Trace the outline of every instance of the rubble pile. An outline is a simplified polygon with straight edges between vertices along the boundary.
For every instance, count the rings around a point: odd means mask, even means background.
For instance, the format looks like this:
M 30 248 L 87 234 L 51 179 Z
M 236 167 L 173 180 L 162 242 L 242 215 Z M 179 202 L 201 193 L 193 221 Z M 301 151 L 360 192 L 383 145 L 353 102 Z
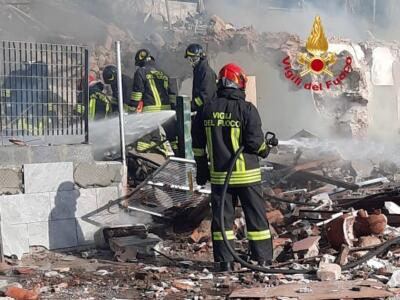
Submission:
M 184 66 L 177 60 L 182 57 L 187 44 L 193 42 L 200 42 L 205 45 L 211 58 L 222 52 L 247 54 L 260 60 L 281 71 L 282 80 L 286 76 L 290 76 L 284 69 L 284 59 L 288 58 L 292 71 L 299 72 L 302 66 L 297 62 L 298 53 L 306 52 L 305 43 L 299 36 L 284 32 L 277 33 L 269 32 L 259 33 L 252 27 L 236 28 L 215 15 L 209 17 L 203 16 L 195 19 L 191 18 L 175 23 L 173 30 L 163 30 L 152 34 L 143 41 L 135 40 L 133 36 L 112 25 L 106 39 L 106 45 L 95 45 L 96 52 L 92 53 L 91 66 L 92 71 L 100 78 L 100 71 L 106 63 L 112 62 L 113 52 L 110 56 L 110 41 L 123 40 L 124 67 L 127 74 L 132 74 L 134 69 L 132 57 L 139 47 L 149 48 L 163 68 L 173 77 L 179 78 L 180 83 L 191 76 L 190 68 Z M 334 78 L 325 74 L 319 81 L 326 82 L 331 81 L 332 86 L 325 86 L 318 90 L 310 89 L 316 110 L 326 118 L 333 120 L 336 125 L 336 132 L 342 136 L 365 136 L 369 127 L 368 104 L 372 97 L 373 83 L 370 75 L 373 70 L 374 59 L 373 54 L 376 49 L 385 48 L 396 57 L 399 44 L 374 41 L 358 43 L 334 37 L 329 40 L 331 49 L 336 55 L 337 63 L 332 66 L 332 73 L 340 75 L 346 65 L 346 58 L 351 57 L 351 70 L 344 80 L 338 85 L 333 85 Z M 305 82 L 316 82 L 317 78 L 312 75 L 307 75 L 301 79 Z M 303 88 L 288 82 L 288 90 Z M 205 30 L 193 30 L 194 25 L 205 28 Z M 374 77 L 387 77 L 386 74 L 378 74 Z M 180 64 L 182 68 L 175 68 Z
M 134 299 L 145 298 L 168 299 L 255 299 L 328 299 L 358 298 L 371 299 L 394 297 L 400 293 L 400 169 L 396 164 L 384 161 L 384 157 L 375 161 L 362 159 L 346 160 L 338 150 L 304 146 L 311 145 L 317 138 L 303 131 L 283 143 L 263 162 L 263 188 L 266 212 L 273 240 L 274 258 L 271 268 L 303 271 L 298 274 L 266 274 L 243 268 L 237 263 L 233 273 L 214 273 L 208 199 L 193 192 L 193 173 L 185 168 L 184 177 L 190 173 L 191 189 L 181 189 L 186 184 L 165 184 L 165 190 L 179 188 L 184 199 L 201 198 L 194 205 L 181 207 L 175 205 L 172 195 L 153 188 L 147 194 L 144 187 L 139 187 L 136 200 L 143 203 L 158 202 L 164 197 L 169 207 L 161 213 L 153 212 L 152 224 L 134 224 L 128 228 L 108 228 L 100 232 L 101 247 L 75 252 L 52 253 L 42 249 L 35 249 L 19 263 L 9 258 L 0 266 L 0 295 L 17 299 L 81 298 L 86 299 Z M 148 47 L 168 72 L 182 81 L 190 76 L 190 68 L 176 68 L 188 43 L 202 40 L 211 55 L 221 52 L 242 52 L 259 57 L 278 69 L 282 70 L 282 60 L 287 56 L 294 70 L 300 69 L 296 54 L 305 51 L 305 43 L 298 36 L 287 33 L 259 33 L 252 27 L 236 28 L 215 15 L 176 21 L 170 29 L 151 34 L 145 41 L 136 40 L 130 31 L 113 24 L 107 24 L 105 38 L 91 45 L 93 49 L 90 64 L 91 72 L 100 78 L 103 65 L 114 63 L 113 42 L 120 39 L 123 43 L 125 72 L 133 71 L 133 53 L 140 47 Z M 385 47 L 395 51 L 397 44 L 357 43 L 332 38 L 331 44 L 339 60 L 343 62 L 350 55 L 353 59 L 352 69 L 346 82 L 335 88 L 311 92 L 318 110 L 328 117 L 336 120 L 338 129 L 342 136 L 364 136 L 368 127 L 367 108 L 371 95 L 372 79 L 367 75 L 371 72 L 374 48 Z M 242 256 L 247 257 L 246 223 L 239 204 L 234 223 L 235 249 Z M 338 64 L 332 70 L 339 73 L 344 64 Z M 166 25 L 164 18 L 160 23 Z
M 191 208 L 204 218 L 196 228 L 190 229 L 191 218 L 186 219 L 187 226 L 176 226 L 180 215 L 168 220 L 155 217 L 151 225 L 109 228 L 104 230 L 102 249 L 89 249 L 79 252 L 52 253 L 42 249 L 35 249 L 19 263 L 8 259 L 0 270 L 3 274 L 0 290 L 5 295 L 19 299 L 50 299 L 55 296 L 62 298 L 77 296 L 87 299 L 111 298 L 124 299 L 150 298 L 167 299 L 243 299 L 245 295 L 254 299 L 289 297 L 296 299 L 323 299 L 337 289 L 337 293 L 329 299 L 357 298 L 370 299 L 395 297 L 400 291 L 400 191 L 394 177 L 373 177 L 390 171 L 398 172 L 398 168 L 389 168 L 384 164 L 362 169 L 360 161 L 344 161 L 335 149 L 327 153 L 309 149 L 298 146 L 300 141 L 311 134 L 303 131 L 288 142 L 283 142 L 267 161 L 263 161 L 263 184 L 266 212 L 273 238 L 274 260 L 271 267 L 286 270 L 299 270 L 301 274 L 265 274 L 245 269 L 236 263 L 234 273 L 215 273 L 212 258 L 211 222 L 208 215 L 209 206 Z M 247 256 L 246 224 L 239 204 L 233 228 L 235 233 L 235 249 L 242 256 Z M 191 213 L 185 210 L 183 214 Z

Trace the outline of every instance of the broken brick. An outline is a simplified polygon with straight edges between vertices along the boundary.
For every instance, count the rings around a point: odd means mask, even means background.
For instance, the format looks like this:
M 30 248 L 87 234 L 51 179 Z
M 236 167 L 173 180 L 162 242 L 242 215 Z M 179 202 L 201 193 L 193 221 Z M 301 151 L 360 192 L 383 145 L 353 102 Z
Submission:
M 381 244 L 381 240 L 378 237 L 374 236 L 364 236 L 359 238 L 359 242 L 358 246 L 361 247 L 365 247 L 376 246 Z
M 280 210 L 274 210 L 269 212 L 268 213 L 267 211 L 266 216 L 270 224 L 282 224 L 284 220 L 284 217 Z
M 369 228 L 373 234 L 379 234 L 383 233 L 387 225 L 387 217 L 383 214 L 382 214 L 380 210 L 376 210 L 373 214 L 369 215 L 368 220 Z
M 356 229 L 354 225 L 356 218 L 349 214 L 345 214 L 335 219 L 330 222 L 325 226 L 327 238 L 332 247 L 338 250 L 341 249 L 342 245 L 344 244 L 349 246 L 353 246 L 353 243 L 355 239 L 354 232 Z
M 35 273 L 35 269 L 27 267 L 18 267 L 20 268 L 16 268 L 15 271 L 16 274 L 25 275 L 30 275 L 34 273 Z
M 291 240 L 290 238 L 275 238 L 277 239 L 273 239 L 273 248 L 276 248 L 282 246 L 284 246 L 292 241 Z
M 192 281 L 188 280 L 174 280 L 172 284 L 172 286 L 178 289 L 183 290 L 189 290 L 193 289 L 194 285 L 194 283 Z
M 206 242 L 210 240 L 211 240 L 211 222 L 208 220 L 203 220 L 198 227 L 192 233 L 190 237 L 191 241 L 195 243 L 199 243 Z
M 306 251 L 316 246 L 317 247 L 318 247 L 318 243 L 321 238 L 320 236 L 313 236 L 302 240 L 298 241 L 294 243 L 292 248 L 293 250 L 293 252 Z
M 8 287 L 5 293 L 6 296 L 9 297 L 13 298 L 16 300 L 35 300 L 39 299 L 39 294 L 38 289 L 30 290 L 28 290 L 21 288 L 13 286 L 9 287 Z

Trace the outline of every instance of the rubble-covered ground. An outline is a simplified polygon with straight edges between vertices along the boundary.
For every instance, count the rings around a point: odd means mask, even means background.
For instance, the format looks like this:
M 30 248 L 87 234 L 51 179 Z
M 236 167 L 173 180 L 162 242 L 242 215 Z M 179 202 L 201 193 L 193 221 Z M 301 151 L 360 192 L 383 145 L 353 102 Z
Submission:
M 212 249 L 209 214 L 209 206 L 195 207 L 197 213 L 205 216 L 199 224 L 187 221 L 186 228 L 175 226 L 178 218 L 166 223 L 157 218 L 143 230 L 129 233 L 134 236 L 135 244 L 118 247 L 113 246 L 112 239 L 122 235 L 123 230 L 115 231 L 109 238 L 110 249 L 91 248 L 71 251 L 51 252 L 39 247 L 34 249 L 19 262 L 8 258 L 1 266 L 0 290 L 6 295 L 21 299 L 76 299 L 287 299 L 398 299 L 400 292 L 400 200 L 399 178 L 400 170 L 395 164 L 385 163 L 374 164 L 365 161 L 347 160 L 333 147 L 330 151 L 316 146 L 317 138 L 303 131 L 291 139 L 283 142 L 264 162 L 264 199 L 273 239 L 274 251 L 273 274 L 256 272 L 235 265 L 235 271 L 230 273 L 216 273 L 212 259 Z M 247 252 L 246 229 L 242 212 L 239 206 L 234 225 L 236 251 L 245 256 Z M 149 201 L 136 196 L 134 201 Z M 14 293 L 29 293 L 19 298 Z M 314 145 L 311 149 L 303 145 Z
M 4 295 L 19 299 L 163 299 L 246 299 L 317 299 L 396 298 L 400 293 L 400 171 L 396 148 L 390 150 L 370 141 L 353 146 L 353 140 L 335 141 L 327 144 L 304 131 L 287 141 L 283 141 L 264 163 L 264 198 L 274 242 L 274 262 L 272 267 L 284 270 L 297 270 L 299 274 L 265 274 L 236 267 L 236 272 L 228 273 L 214 273 L 209 217 L 184 232 L 176 233 L 174 223 L 160 224 L 156 218 L 147 230 L 152 234 L 156 233 L 161 240 L 153 250 L 138 254 L 134 246 L 117 255 L 112 251 L 91 248 L 79 251 L 57 253 L 38 248 L 18 262 L 8 258 L 1 266 L 0 290 Z M 191 75 L 190 67 L 175 68 L 182 63 L 183 51 L 188 42 L 199 41 L 206 43 L 211 57 L 221 52 L 245 53 L 258 58 L 281 70 L 281 59 L 289 54 L 293 61 L 296 53 L 304 50 L 304 42 L 296 35 L 288 33 L 260 33 L 250 27 L 236 28 L 216 16 L 198 16 L 176 21 L 173 30 L 165 30 L 166 22 L 140 11 L 134 23 L 141 26 L 145 20 L 163 29 L 146 37 L 137 38 L 128 30 L 122 30 L 126 16 L 117 25 L 99 16 L 91 16 L 83 9 L 81 19 L 94 21 L 88 27 L 100 35 L 88 43 L 92 49 L 91 70 L 99 79 L 102 66 L 114 62 L 113 44 L 115 40 L 123 40 L 125 72 L 132 74 L 132 54 L 141 46 L 149 47 L 166 70 L 183 81 Z M 343 57 L 360 51 L 366 54 L 355 65 L 350 81 L 330 94 L 313 93 L 313 97 L 318 111 L 336 120 L 343 136 L 363 136 L 369 127 L 366 115 L 372 85 L 368 77 L 371 67 L 371 52 L 374 47 L 383 46 L 395 51 L 399 43 L 372 42 L 355 44 L 341 39 L 331 39 L 340 49 L 338 55 Z M 3 13 L 13 22 L 22 18 L 39 31 L 52 30 L 46 41 L 53 42 L 71 42 L 77 40 L 73 35 L 74 29 L 65 28 L 62 35 L 44 21 L 37 22 L 41 17 L 39 5 L 21 9 L 32 18 L 9 7 Z M 245 222 L 239 207 L 234 227 L 236 238 L 236 250 L 246 255 Z M 57 1 L 46 9 L 63 10 L 62 1 Z M 204 217 L 209 213 L 209 207 L 204 206 Z M 146 243 L 149 235 L 139 237 Z

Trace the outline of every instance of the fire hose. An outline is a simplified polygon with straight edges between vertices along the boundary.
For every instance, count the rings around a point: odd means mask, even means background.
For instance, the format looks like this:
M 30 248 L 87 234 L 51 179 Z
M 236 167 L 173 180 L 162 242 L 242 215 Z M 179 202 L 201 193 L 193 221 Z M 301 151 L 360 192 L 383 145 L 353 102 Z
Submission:
M 221 198 L 220 217 L 221 231 L 224 243 L 228 250 L 235 260 L 243 266 L 251 270 L 265 273 L 270 274 L 315 274 L 317 270 L 313 269 L 306 270 L 304 269 L 286 269 L 268 268 L 263 266 L 251 264 L 243 259 L 238 255 L 228 239 L 225 231 L 224 210 L 226 198 L 226 194 L 229 186 L 229 182 L 235 165 L 240 155 L 244 151 L 244 146 L 241 146 L 237 151 L 234 156 L 231 160 L 227 171 L 227 175 L 224 182 Z M 342 266 L 342 270 L 348 270 L 353 268 L 367 261 L 371 258 L 382 253 L 386 250 L 393 245 L 400 245 L 400 237 L 397 237 L 386 242 L 377 248 L 371 251 L 359 259 Z M 267 131 L 265 138 L 268 145 L 268 135 L 272 135 L 272 138 L 275 138 L 275 134 Z M 268 149 L 267 155 L 268 157 L 269 151 Z
M 224 214 L 224 210 L 226 198 L 226 194 L 228 189 L 230 179 L 235 165 L 240 155 L 244 151 L 244 146 L 241 146 L 236 152 L 230 163 L 227 171 L 227 175 L 224 182 L 221 198 L 220 217 L 221 230 L 224 243 L 228 250 L 235 260 L 245 267 L 252 270 L 267 273 L 273 274 L 277 273 L 286 274 L 306 274 L 315 273 L 315 270 L 306 270 L 284 269 L 280 269 L 268 268 L 261 266 L 252 264 L 242 259 L 236 252 L 228 240 L 226 234 L 225 229 Z M 266 142 L 268 145 L 268 136 L 272 134 L 272 138 L 275 138 L 275 134 L 268 132 L 266 134 Z M 269 154 L 269 149 L 267 155 Z
M 400 237 L 396 237 L 396 238 L 391 239 L 380 245 L 376 248 L 370 251 L 359 259 L 353 262 L 348 263 L 342 267 L 342 270 L 348 270 L 352 269 L 357 266 L 367 261 L 375 256 L 379 255 L 387 250 L 392 246 L 396 245 L 400 245 Z

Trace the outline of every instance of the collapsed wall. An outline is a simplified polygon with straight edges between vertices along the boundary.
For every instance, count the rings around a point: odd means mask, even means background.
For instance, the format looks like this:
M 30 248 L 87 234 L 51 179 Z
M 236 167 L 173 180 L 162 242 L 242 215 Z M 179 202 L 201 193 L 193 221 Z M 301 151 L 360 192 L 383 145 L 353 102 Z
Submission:
M 259 33 L 252 27 L 236 28 L 214 15 L 203 32 L 195 32 L 181 28 L 176 28 L 172 31 L 165 30 L 153 34 L 143 42 L 133 43 L 127 35 L 123 36 L 123 29 L 118 32 L 111 30 L 107 41 L 122 38 L 128 46 L 124 47 L 124 69 L 129 74 L 133 74 L 133 54 L 140 47 L 146 47 L 150 49 L 159 63 L 172 77 L 176 77 L 182 82 L 191 76 L 191 70 L 189 66 L 183 63 L 184 50 L 190 42 L 199 42 L 206 46 L 213 67 L 217 69 L 226 62 L 226 57 L 241 62 L 246 70 L 257 75 L 259 106 L 261 111 L 274 109 L 274 103 L 268 100 L 269 95 L 274 95 L 277 101 L 282 97 L 293 97 L 293 106 L 289 105 L 284 110 L 296 109 L 296 99 L 301 98 L 303 102 L 312 102 L 313 106 L 306 109 L 300 113 L 311 117 L 319 118 L 319 123 L 326 123 L 326 130 L 322 133 L 316 128 L 316 134 L 344 137 L 363 137 L 367 136 L 370 123 L 374 121 L 375 106 L 373 111 L 369 110 L 370 104 L 374 96 L 374 87 L 378 86 L 395 85 L 392 73 L 392 67 L 383 59 L 390 55 L 393 62 L 397 56 L 398 43 L 368 42 L 356 43 L 348 40 L 335 38 L 329 39 L 329 51 L 336 54 L 337 63 L 331 66 L 332 76 L 326 75 L 318 76 L 308 74 L 303 78 L 303 82 L 331 82 L 329 87 L 324 86 L 322 90 L 304 90 L 304 86 L 295 86 L 285 70 L 284 60 L 288 57 L 293 71 L 300 72 L 302 67 L 297 61 L 298 53 L 306 52 L 305 42 L 297 35 L 284 32 L 278 33 L 267 32 Z M 100 71 L 103 63 L 109 63 L 113 57 L 110 47 L 112 43 L 97 47 L 92 58 L 92 70 L 100 77 Z M 277 81 L 286 94 L 278 93 L 273 89 L 264 90 L 264 82 L 270 80 Z M 351 57 L 351 70 L 339 84 L 334 84 L 343 71 L 347 57 Z M 271 124 L 266 120 L 270 128 L 277 124 Z M 269 108 L 264 107 L 268 101 Z M 312 132 L 314 128 L 306 128 Z M 277 75 L 280 78 L 270 78 Z M 312 127 L 318 127 L 315 122 Z

